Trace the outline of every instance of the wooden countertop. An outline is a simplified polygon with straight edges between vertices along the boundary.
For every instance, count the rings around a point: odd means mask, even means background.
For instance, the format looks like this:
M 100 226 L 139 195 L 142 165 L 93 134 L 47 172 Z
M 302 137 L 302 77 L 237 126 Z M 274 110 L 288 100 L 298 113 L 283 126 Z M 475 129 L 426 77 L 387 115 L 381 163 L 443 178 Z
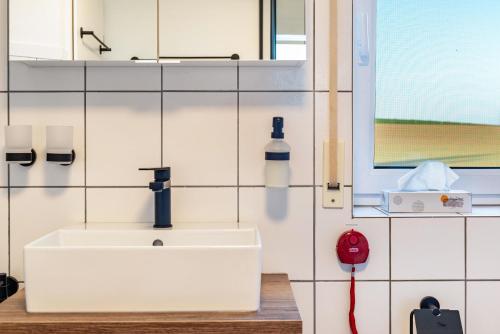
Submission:
M 30 314 L 25 311 L 24 291 L 22 290 L 0 305 L 0 333 L 17 334 L 89 334 L 115 334 L 146 334 L 150 333 L 161 334 L 188 334 L 193 333 L 216 334 L 298 334 L 302 333 L 302 323 L 291 288 L 287 274 L 262 275 L 261 308 L 256 312 L 249 312 L 169 313 L 132 313 L 58 314 Z

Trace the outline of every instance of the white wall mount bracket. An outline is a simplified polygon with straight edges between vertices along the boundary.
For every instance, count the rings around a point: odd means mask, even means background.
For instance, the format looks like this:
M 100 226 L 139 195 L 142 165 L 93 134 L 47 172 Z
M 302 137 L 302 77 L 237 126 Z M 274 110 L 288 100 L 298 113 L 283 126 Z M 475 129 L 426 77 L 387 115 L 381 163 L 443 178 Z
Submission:
M 344 208 L 344 171 L 345 149 L 345 144 L 343 140 L 339 140 L 337 144 L 337 159 L 330 159 L 329 155 L 330 153 L 329 141 L 325 141 L 323 145 L 323 208 Z M 329 181 L 330 161 L 335 161 L 337 164 L 337 169 L 338 173 L 337 177 L 337 181 L 339 185 L 338 189 L 329 188 Z

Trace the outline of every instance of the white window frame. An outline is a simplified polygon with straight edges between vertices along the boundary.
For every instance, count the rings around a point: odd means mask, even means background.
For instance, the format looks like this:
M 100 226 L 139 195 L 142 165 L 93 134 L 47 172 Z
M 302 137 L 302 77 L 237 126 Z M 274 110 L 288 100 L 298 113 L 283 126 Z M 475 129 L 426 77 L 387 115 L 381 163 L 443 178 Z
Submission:
M 409 171 L 409 169 L 375 169 L 373 165 L 374 155 L 375 84 L 376 36 L 376 0 L 355 0 L 353 6 L 353 156 L 353 177 L 354 205 L 381 205 L 381 191 L 385 189 L 393 189 L 397 187 L 397 182 L 400 177 Z M 461 179 L 453 185 L 453 189 L 464 189 L 473 193 L 473 205 L 500 205 L 500 169 L 454 169 Z

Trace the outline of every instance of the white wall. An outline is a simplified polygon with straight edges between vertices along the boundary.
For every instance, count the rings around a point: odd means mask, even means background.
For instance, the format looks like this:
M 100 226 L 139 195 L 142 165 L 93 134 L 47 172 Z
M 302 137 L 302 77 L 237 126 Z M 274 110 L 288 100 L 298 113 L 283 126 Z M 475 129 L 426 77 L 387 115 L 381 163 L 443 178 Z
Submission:
M 75 140 L 77 159 L 74 166 L 67 168 L 47 165 L 41 160 L 31 168 L 11 167 L 9 188 L 5 162 L 0 161 L 0 271 L 8 271 L 22 279 L 22 248 L 25 243 L 60 226 L 87 221 L 153 221 L 153 194 L 146 188 L 151 176 L 136 169 L 163 164 L 172 166 L 173 198 L 174 221 L 252 221 L 259 224 L 264 242 L 264 271 L 289 273 L 304 321 L 304 333 L 348 334 L 348 283 L 350 275 L 338 265 L 333 246 L 341 232 L 354 227 L 366 234 L 371 242 L 370 260 L 365 270 L 359 272 L 357 313 L 360 332 L 372 334 L 407 333 L 408 314 L 425 294 L 435 295 L 443 306 L 460 310 L 469 334 L 497 334 L 500 316 L 498 305 L 500 276 L 499 255 L 500 215 L 494 212 L 486 213 L 498 217 L 410 217 L 390 218 L 379 213 L 378 217 L 353 219 L 351 210 L 352 160 L 351 0 L 340 0 L 339 35 L 339 109 L 340 135 L 347 142 L 345 209 L 328 211 L 321 207 L 322 141 L 328 136 L 328 0 L 307 0 L 309 50 L 306 65 L 297 68 L 243 67 L 230 66 L 198 68 L 163 66 L 163 84 L 159 67 L 116 68 L 96 67 L 87 69 L 86 88 L 83 68 L 43 68 L 11 64 L 10 108 L 7 108 L 7 93 L 0 88 L 0 133 L 6 123 L 8 113 L 13 124 L 34 124 L 34 147 L 43 155 L 43 127 L 48 124 L 73 124 L 76 130 Z M 292 184 L 285 199 L 263 188 L 263 149 L 269 137 L 272 116 L 284 115 L 286 137 L 292 148 Z M 5 78 L 6 66 L 0 66 L 0 78 Z M 6 80 L 0 80 L 0 87 L 6 87 Z M 10 237 L 10 259 L 7 253 Z M 5 36 L 1 48 L 5 52 Z M 5 28 L 5 14 L 1 21 Z
M 259 2 L 254 0 L 213 0 L 209 1 L 203 0 L 159 0 L 160 35 L 160 56 L 230 56 L 235 53 L 239 54 L 241 59 L 259 59 Z
M 75 59 L 96 60 L 102 59 L 102 56 L 99 52 L 99 48 L 100 44 L 91 36 L 85 36 L 81 39 L 80 32 L 80 28 L 82 27 L 86 30 L 93 30 L 97 36 L 102 39 L 104 38 L 104 2 L 101 0 L 74 0 L 74 49 Z
M 8 36 L 7 19 L 7 15 L 8 9 L 7 0 L 0 0 L 0 22 L 2 22 L 0 25 L 0 91 L 7 91 L 7 71 L 8 49 Z
M 104 54 L 103 58 L 107 60 L 125 60 L 136 56 L 142 59 L 157 59 L 157 0 L 104 0 L 104 36 L 108 45 L 112 48 L 112 52 L 108 52 Z

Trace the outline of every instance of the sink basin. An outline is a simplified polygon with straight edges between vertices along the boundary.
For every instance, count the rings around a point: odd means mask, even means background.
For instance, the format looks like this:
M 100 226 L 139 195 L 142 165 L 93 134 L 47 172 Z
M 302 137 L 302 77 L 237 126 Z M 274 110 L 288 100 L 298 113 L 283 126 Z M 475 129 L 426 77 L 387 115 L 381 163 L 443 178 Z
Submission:
M 28 312 L 169 312 L 192 311 L 254 311 L 259 309 L 261 269 L 261 242 L 258 230 L 255 226 L 243 224 L 178 224 L 171 230 L 156 230 L 144 224 L 89 224 L 86 229 L 69 228 L 55 231 L 25 246 L 24 251 L 26 302 Z

